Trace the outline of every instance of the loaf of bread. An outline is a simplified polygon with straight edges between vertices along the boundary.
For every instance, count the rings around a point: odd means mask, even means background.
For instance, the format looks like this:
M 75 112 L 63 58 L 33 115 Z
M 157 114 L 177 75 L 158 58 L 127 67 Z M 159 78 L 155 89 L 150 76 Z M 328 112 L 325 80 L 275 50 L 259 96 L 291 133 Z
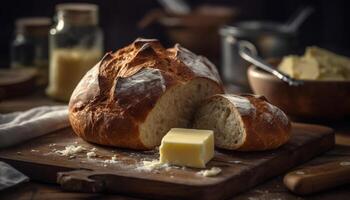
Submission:
M 259 151 L 271 149 L 274 149 L 286 143 L 290 136 L 291 125 L 287 116 L 279 109 L 268 102 L 265 98 L 251 95 L 244 95 L 220 94 L 214 96 L 203 102 L 195 115 L 194 128 L 214 130 L 215 143 L 216 147 L 230 150 L 247 151 Z
M 69 117 L 73 130 L 77 135 L 90 142 L 105 145 L 135 149 L 151 149 L 159 145 L 163 136 L 173 127 L 189 127 L 199 103 L 208 97 L 223 92 L 222 84 L 215 66 L 204 57 L 198 56 L 179 45 L 166 49 L 156 39 L 137 39 L 132 44 L 113 53 L 107 53 L 102 60 L 93 67 L 82 79 L 75 89 L 70 99 L 69 106 Z

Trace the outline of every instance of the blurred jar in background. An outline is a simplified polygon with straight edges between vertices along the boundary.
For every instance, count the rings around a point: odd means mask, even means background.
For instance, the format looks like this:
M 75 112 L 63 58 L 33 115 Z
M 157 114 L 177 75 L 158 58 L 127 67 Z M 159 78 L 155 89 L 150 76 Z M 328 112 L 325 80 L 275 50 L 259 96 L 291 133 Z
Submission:
M 51 25 L 51 21 L 49 18 L 41 17 L 36 17 L 34 18 L 23 18 L 16 20 L 15 26 L 16 28 L 15 33 L 15 37 L 11 45 L 11 67 L 14 68 L 31 67 L 37 69 L 37 83 L 40 85 L 46 85 L 48 77 L 48 33 Z
M 93 4 L 69 3 L 64 4 L 60 4 L 56 6 L 56 22 L 50 32 L 49 40 L 50 54 L 49 77 L 49 85 L 46 91 L 47 95 L 57 100 L 64 101 L 68 101 L 75 87 L 88 70 L 92 68 L 101 58 L 103 53 L 103 35 L 101 30 L 98 26 L 98 6 Z

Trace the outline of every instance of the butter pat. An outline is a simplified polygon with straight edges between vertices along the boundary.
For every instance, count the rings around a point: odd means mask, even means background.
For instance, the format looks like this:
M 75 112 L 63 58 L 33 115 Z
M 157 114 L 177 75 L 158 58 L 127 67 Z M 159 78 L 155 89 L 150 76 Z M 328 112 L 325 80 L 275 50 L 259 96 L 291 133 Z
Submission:
M 164 163 L 182 166 L 192 167 L 199 168 L 205 168 L 206 163 L 213 158 L 214 154 L 214 142 L 213 131 L 209 130 L 184 129 L 180 128 L 173 128 L 163 137 L 162 142 L 160 148 L 160 163 Z

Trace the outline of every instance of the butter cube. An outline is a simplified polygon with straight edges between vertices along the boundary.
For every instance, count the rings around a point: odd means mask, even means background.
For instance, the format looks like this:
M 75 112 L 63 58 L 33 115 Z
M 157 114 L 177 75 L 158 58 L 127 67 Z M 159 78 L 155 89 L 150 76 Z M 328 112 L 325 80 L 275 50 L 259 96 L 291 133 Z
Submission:
M 184 128 L 173 128 L 163 137 L 160 149 L 160 163 L 166 163 L 175 165 L 191 167 L 200 168 L 205 168 L 206 163 L 213 158 L 214 154 L 214 139 L 212 130 L 182 129 Z

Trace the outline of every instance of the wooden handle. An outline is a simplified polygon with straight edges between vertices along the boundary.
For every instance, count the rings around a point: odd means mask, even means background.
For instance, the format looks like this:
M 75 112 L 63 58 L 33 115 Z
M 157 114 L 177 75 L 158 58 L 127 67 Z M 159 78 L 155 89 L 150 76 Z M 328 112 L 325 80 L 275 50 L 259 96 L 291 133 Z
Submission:
M 315 166 L 308 167 L 294 171 L 293 171 L 285 175 L 284 179 L 284 183 L 288 189 L 295 193 L 303 195 L 305 194 L 309 194 L 344 184 L 350 183 L 350 161 L 338 161 Z
M 89 170 L 73 170 L 75 171 L 59 172 L 57 178 L 57 183 L 60 184 L 62 189 L 68 191 L 89 192 L 102 192 L 106 189 L 105 184 L 104 182 L 98 179 L 94 178 L 95 177 L 99 175 L 99 174 Z

